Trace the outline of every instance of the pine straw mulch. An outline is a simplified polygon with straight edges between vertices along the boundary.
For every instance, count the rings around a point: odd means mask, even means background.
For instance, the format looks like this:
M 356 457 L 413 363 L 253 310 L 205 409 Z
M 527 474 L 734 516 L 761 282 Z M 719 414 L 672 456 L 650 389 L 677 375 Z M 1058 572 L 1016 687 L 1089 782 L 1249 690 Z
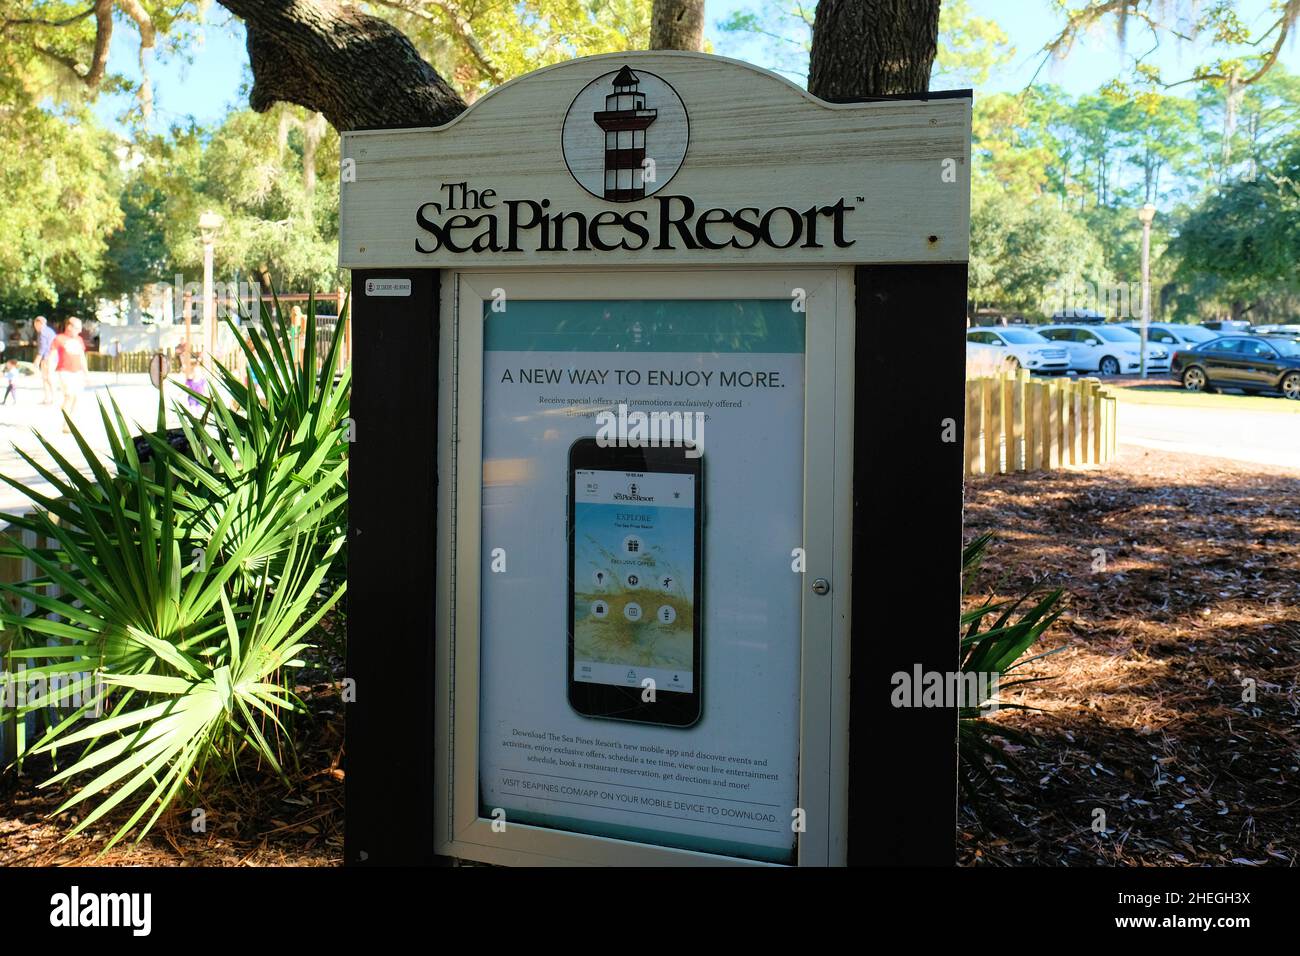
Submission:
M 1066 648 L 1025 669 L 1052 679 L 1010 692 L 1040 711 L 1004 711 L 993 718 L 1032 735 L 1040 745 L 1028 748 L 999 738 L 1008 760 L 998 774 L 1003 790 L 961 807 L 957 854 L 962 865 L 1295 865 L 1300 854 L 1300 472 L 1124 447 L 1118 460 L 1104 469 L 976 478 L 966 485 L 966 538 L 987 530 L 997 535 L 966 606 L 981 602 L 987 594 L 1012 598 L 1031 586 L 1067 588 L 1068 612 L 1048 631 L 1042 646 Z M 1106 833 L 1092 831 L 1095 808 L 1105 811 Z M 1245 680 L 1255 681 L 1257 700 L 1242 702 Z M 1106 552 L 1105 571 L 1092 572 L 1096 548 Z
M 20 777 L 10 771 L 0 776 L 0 866 L 339 866 L 343 860 L 344 781 L 343 756 L 344 718 L 340 683 L 326 677 L 339 669 L 338 662 L 327 662 L 328 671 L 304 671 L 303 676 L 318 682 L 295 687 L 311 716 L 297 715 L 298 767 L 285 766 L 293 787 L 287 791 L 280 779 L 264 767 L 241 768 L 240 778 L 207 785 L 198 801 L 173 804 L 138 845 L 133 832 L 104 854 L 103 847 L 134 810 L 120 807 L 75 837 L 63 839 L 78 819 L 99 803 L 95 797 L 54 818 L 50 816 L 70 793 L 57 787 L 38 789 L 37 785 L 52 774 L 48 760 L 29 761 Z M 191 810 L 198 806 L 206 812 L 206 832 L 193 832 Z

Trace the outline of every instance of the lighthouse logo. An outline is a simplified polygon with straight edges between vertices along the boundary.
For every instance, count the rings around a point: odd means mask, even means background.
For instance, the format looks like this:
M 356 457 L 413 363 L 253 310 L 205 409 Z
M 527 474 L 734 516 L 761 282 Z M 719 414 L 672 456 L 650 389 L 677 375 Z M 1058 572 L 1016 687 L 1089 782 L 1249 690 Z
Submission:
M 596 78 L 581 90 L 570 105 L 563 124 L 562 145 L 565 161 L 575 180 L 592 195 L 613 202 L 633 202 L 654 194 L 671 180 L 685 159 L 689 137 L 689 122 L 685 108 L 675 89 L 659 76 L 625 66 Z

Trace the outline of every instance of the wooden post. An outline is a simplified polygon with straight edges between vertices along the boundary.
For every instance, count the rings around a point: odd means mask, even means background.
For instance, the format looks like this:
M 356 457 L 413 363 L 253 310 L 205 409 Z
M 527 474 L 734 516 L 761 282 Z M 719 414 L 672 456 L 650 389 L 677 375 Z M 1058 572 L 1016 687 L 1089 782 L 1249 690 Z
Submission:
M 1080 456 L 1082 464 L 1090 464 L 1095 463 L 1092 456 L 1091 441 L 1091 436 L 1093 432 L 1092 411 L 1091 403 L 1092 379 L 1081 379 L 1079 382 L 1080 392 Z
M 961 370 L 964 366 L 967 265 L 866 266 L 855 269 L 857 328 L 867 330 L 883 315 L 911 313 L 935 316 L 936 382 L 916 391 L 914 371 L 868 334 L 857 334 L 855 346 L 853 568 L 870 568 L 882 541 L 890 542 L 891 566 L 877 574 L 854 574 L 851 608 L 871 608 L 881 593 L 901 590 L 913 567 L 933 563 L 936 582 L 935 606 L 947 615 L 958 611 L 958 562 L 945 553 L 960 546 L 962 473 L 956 444 L 935 440 L 938 423 L 962 413 Z M 887 691 L 893 674 L 920 666 L 923 672 L 947 672 L 959 666 L 957 642 L 939 633 L 881 647 L 878 628 L 903 629 L 908 616 L 901 607 L 872 622 L 860 610 L 855 613 L 851 649 L 849 736 L 848 860 L 849 864 L 953 866 L 955 854 L 952 824 L 956 811 L 957 715 L 954 709 L 925 707 L 908 710 L 906 728 L 882 736 L 877 730 L 900 719 Z M 880 508 L 881 502 L 906 501 L 920 474 L 928 475 L 925 508 Z M 905 469 L 883 462 L 877 449 L 887 446 L 911 466 Z M 880 767 L 908 783 L 902 789 L 880 786 Z M 909 401 L 890 415 L 880 412 L 905 393 Z
M 1060 454 L 1059 423 L 1060 415 L 1056 392 L 1056 383 L 1046 381 L 1043 385 L 1043 417 L 1045 425 L 1044 456 L 1044 470 L 1051 470 L 1060 467 Z
M 978 451 L 980 422 L 980 384 L 978 379 L 966 381 L 965 405 L 964 466 L 965 475 L 969 477 L 976 473 L 975 461 Z
M 346 672 L 358 689 L 356 700 L 346 704 L 347 770 L 344 795 L 349 812 L 345 836 L 345 860 L 350 864 L 413 865 L 434 863 L 434 748 L 434 718 L 436 594 L 436 506 L 438 430 L 438 321 L 412 321 L 411 316 L 437 317 L 441 274 L 435 270 L 385 270 L 380 273 L 356 269 L 352 273 L 354 302 L 375 275 L 411 279 L 411 297 L 367 299 L 365 317 L 368 345 L 356 363 L 350 414 L 358 424 L 358 441 L 350 464 L 349 547 L 349 626 Z M 391 508 L 394 475 L 426 491 L 406 501 L 401 521 L 393 522 Z M 388 693 L 399 660 L 402 669 L 421 678 L 401 693 Z M 394 629 L 379 648 L 372 639 L 375 619 L 387 620 Z M 411 421 L 420 421 L 421 441 L 411 442 Z
M 981 423 L 983 434 L 983 452 L 982 457 L 983 473 L 987 475 L 995 474 L 1002 470 L 999 452 L 999 422 L 995 402 L 1000 395 L 1000 390 L 996 387 L 1000 377 L 989 376 L 981 379 Z
M 1005 470 L 1010 473 L 1021 469 L 1018 460 L 1020 452 L 1017 434 L 1017 420 L 1020 413 L 1020 405 L 1018 395 L 1021 380 L 1019 371 L 1014 375 L 1004 376 L 1001 383 L 1001 401 L 1003 432 L 1003 441 L 1005 448 Z
M 1113 459 L 1117 455 L 1118 445 L 1118 401 L 1116 397 L 1112 396 L 1108 400 L 1111 406 L 1111 412 L 1110 419 L 1111 423 L 1110 436 L 1110 458 Z
M 1027 378 L 1024 384 L 1023 412 L 1024 416 L 1024 444 L 1025 470 L 1032 471 L 1038 468 L 1039 457 L 1038 420 L 1040 416 L 1040 407 L 1037 397 L 1038 384 Z
M 1102 404 L 1102 459 L 1103 463 L 1110 460 L 1110 444 L 1111 412 L 1110 401 L 1108 397 L 1103 396 L 1101 404 Z
M 1060 385 L 1061 407 L 1062 443 L 1062 465 L 1076 465 L 1075 436 L 1076 424 L 1074 410 L 1074 403 L 1075 383 L 1068 379 L 1062 379 Z
M 1092 442 L 1093 449 L 1092 454 L 1092 460 L 1094 464 L 1102 464 L 1104 460 L 1102 442 L 1102 404 L 1100 380 L 1092 378 L 1090 388 L 1090 399 L 1091 417 L 1093 425 Z

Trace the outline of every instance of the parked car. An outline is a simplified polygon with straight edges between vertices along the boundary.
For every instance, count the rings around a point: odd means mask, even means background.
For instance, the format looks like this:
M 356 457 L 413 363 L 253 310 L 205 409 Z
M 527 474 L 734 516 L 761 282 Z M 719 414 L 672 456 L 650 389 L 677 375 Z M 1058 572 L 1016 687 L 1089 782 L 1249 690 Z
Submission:
M 1092 325 L 1105 323 L 1107 320 L 1104 314 L 1096 310 L 1080 308 L 1061 311 L 1054 313 L 1051 320 L 1052 324 L 1081 324 Z
M 1219 337 L 1221 333 L 1212 331 L 1201 326 L 1178 323 L 1150 323 L 1148 327 L 1148 342 L 1160 344 L 1170 351 L 1183 347 L 1190 348 Z M 1131 321 L 1122 323 L 1123 327 L 1131 329 L 1140 336 L 1140 322 Z
M 1280 324 L 1278 325 L 1269 325 L 1257 326 L 1251 329 L 1252 334 L 1267 336 L 1279 336 L 1300 339 L 1300 324 Z
M 1247 332 L 1252 328 L 1251 323 L 1246 320 L 1212 320 L 1201 323 L 1204 328 L 1224 334 Z
M 1078 372 L 1097 372 L 1108 376 L 1139 372 L 1141 368 L 1140 337 L 1131 330 L 1118 325 L 1070 325 L 1041 326 L 1037 331 L 1047 339 L 1061 344 L 1067 349 L 1071 370 Z M 1169 355 L 1167 347 L 1148 343 L 1147 371 L 1163 372 L 1169 370 Z
M 1065 374 L 1069 368 L 1068 354 L 1065 348 L 1044 338 L 1035 331 L 1025 327 L 1009 327 L 995 327 L 973 328 L 967 331 L 967 342 L 991 346 L 1003 350 L 1013 367 L 1022 367 L 1030 371 L 1051 374 Z
M 1247 393 L 1268 391 L 1279 392 L 1289 399 L 1300 400 L 1300 344 L 1288 338 L 1235 335 L 1221 337 L 1188 350 L 1178 350 L 1173 354 L 1172 371 L 1188 391 L 1212 391 L 1217 388 L 1235 388 Z
M 1004 348 L 968 340 L 966 344 L 966 363 L 968 375 L 992 375 L 1014 367 L 1012 363 L 1014 357 Z

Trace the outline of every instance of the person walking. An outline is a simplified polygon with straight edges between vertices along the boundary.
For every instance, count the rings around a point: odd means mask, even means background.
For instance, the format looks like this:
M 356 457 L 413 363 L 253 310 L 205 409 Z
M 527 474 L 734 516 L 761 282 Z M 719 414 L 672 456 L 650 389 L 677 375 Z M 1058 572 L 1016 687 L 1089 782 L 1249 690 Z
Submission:
M 196 351 L 193 356 L 187 364 L 185 387 L 191 391 L 200 395 L 206 395 L 206 375 L 202 364 L 203 356 L 202 351 Z M 187 401 L 193 407 L 198 408 L 201 404 L 200 398 L 192 394 L 187 396 Z
M 43 399 L 42 404 L 53 404 L 53 372 L 50 354 L 53 342 L 56 335 L 44 316 L 36 316 L 33 322 L 34 341 L 36 348 L 36 361 L 37 370 L 41 377 L 43 389 Z
M 64 332 L 55 337 L 51 346 L 50 359 L 54 362 L 63 394 L 62 410 L 66 416 L 63 428 L 64 433 L 70 431 L 68 422 L 75 414 L 77 401 L 84 384 L 86 367 L 85 344 L 81 336 L 82 323 L 79 318 L 71 317 L 65 321 Z
M 0 405 L 6 405 L 12 395 L 15 405 L 17 404 L 16 387 L 16 382 L 19 371 L 17 360 L 13 359 L 9 359 L 4 366 L 3 372 L 6 386 L 3 399 L 0 399 Z

